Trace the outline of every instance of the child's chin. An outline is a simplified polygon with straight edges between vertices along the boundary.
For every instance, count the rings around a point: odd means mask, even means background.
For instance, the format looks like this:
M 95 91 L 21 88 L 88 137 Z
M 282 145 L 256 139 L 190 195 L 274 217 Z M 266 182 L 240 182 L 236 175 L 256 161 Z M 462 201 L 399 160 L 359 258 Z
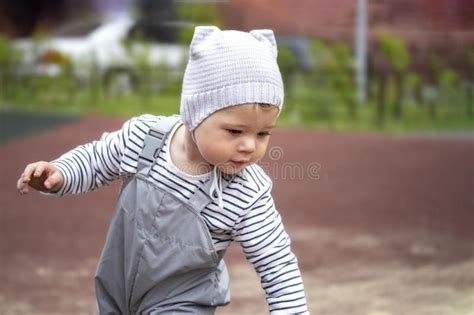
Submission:
M 235 165 L 222 165 L 219 169 L 221 172 L 227 175 L 234 175 L 242 170 L 247 166 L 250 164 L 244 164 L 239 166 Z

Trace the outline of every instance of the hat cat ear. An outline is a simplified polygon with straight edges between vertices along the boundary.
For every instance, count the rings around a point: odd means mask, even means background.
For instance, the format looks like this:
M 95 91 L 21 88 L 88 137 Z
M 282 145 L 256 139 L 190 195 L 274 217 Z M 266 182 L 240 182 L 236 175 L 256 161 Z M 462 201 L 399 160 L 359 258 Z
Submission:
M 216 32 L 220 32 L 219 28 L 215 26 L 196 26 L 195 29 L 194 34 L 192 40 L 190 44 L 190 54 L 191 56 L 195 56 L 197 52 L 196 50 L 196 46 L 200 43 L 207 37 L 211 34 Z
M 250 31 L 250 34 L 260 41 L 264 42 L 264 41 L 269 43 L 272 51 L 276 59 L 278 53 L 277 50 L 277 45 L 273 30 L 267 29 L 260 29 L 258 30 L 254 30 Z

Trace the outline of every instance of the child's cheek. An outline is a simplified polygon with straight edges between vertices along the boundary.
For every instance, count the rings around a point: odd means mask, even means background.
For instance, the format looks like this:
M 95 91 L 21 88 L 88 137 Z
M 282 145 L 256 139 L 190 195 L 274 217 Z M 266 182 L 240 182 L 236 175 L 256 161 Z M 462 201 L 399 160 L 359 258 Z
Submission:
M 219 147 L 219 145 L 215 143 L 208 143 L 203 147 L 202 154 L 204 158 L 205 158 L 207 162 L 214 165 L 223 162 L 222 152 L 222 147 Z
M 260 144 L 257 148 L 256 154 L 255 155 L 258 160 L 260 160 L 264 157 L 267 152 L 268 146 L 269 141 L 267 139 L 266 141 Z

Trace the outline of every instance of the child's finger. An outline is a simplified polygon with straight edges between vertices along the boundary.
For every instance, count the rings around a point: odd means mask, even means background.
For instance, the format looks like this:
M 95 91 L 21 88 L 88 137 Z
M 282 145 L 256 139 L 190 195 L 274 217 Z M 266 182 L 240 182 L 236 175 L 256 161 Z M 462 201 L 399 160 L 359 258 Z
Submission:
M 24 181 L 22 177 L 20 177 L 20 178 L 17 182 L 17 188 L 20 193 L 20 194 L 24 194 L 28 192 L 29 191 L 28 186 Z
M 33 163 L 28 165 L 27 165 L 23 173 L 22 174 L 22 178 L 24 183 L 26 183 L 30 181 L 33 173 L 36 169 L 38 163 Z
M 49 176 L 44 183 L 45 187 L 50 190 L 53 190 L 62 183 L 62 176 L 59 172 L 55 172 Z
M 23 179 L 23 175 L 21 175 L 19 179 L 17 181 L 17 190 L 19 190 L 20 191 L 23 187 L 24 186 Z
M 44 183 L 45 189 L 46 187 L 49 191 L 51 189 L 57 184 L 58 180 L 54 178 L 54 174 L 53 176 L 48 177 Z
M 24 171 L 20 176 L 19 180 L 17 181 L 23 183 L 27 183 L 29 181 L 29 177 Z
M 34 177 L 40 177 L 43 173 L 45 169 L 45 164 L 43 163 L 38 163 L 38 164 L 33 174 Z

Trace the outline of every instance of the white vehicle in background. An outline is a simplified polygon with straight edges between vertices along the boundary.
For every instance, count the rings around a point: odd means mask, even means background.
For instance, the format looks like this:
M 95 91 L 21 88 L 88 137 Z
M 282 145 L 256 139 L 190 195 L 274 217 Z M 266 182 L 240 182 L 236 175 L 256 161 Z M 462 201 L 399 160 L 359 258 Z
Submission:
M 14 46 L 22 52 L 22 59 L 20 72 L 31 74 L 39 74 L 51 76 L 57 76 L 67 69 L 66 64 L 77 79 L 86 82 L 91 79 L 92 72 L 98 74 L 109 89 L 116 90 L 131 89 L 138 79 L 137 75 L 140 64 L 144 63 L 153 67 L 160 67 L 168 76 L 177 78 L 182 75 L 184 65 L 188 52 L 188 47 L 175 43 L 169 38 L 153 38 L 143 26 L 130 18 L 125 16 L 103 23 L 93 22 L 70 25 L 66 28 L 59 30 L 49 38 L 43 40 L 21 39 L 14 41 Z M 171 28 L 177 28 L 172 25 L 167 25 Z

